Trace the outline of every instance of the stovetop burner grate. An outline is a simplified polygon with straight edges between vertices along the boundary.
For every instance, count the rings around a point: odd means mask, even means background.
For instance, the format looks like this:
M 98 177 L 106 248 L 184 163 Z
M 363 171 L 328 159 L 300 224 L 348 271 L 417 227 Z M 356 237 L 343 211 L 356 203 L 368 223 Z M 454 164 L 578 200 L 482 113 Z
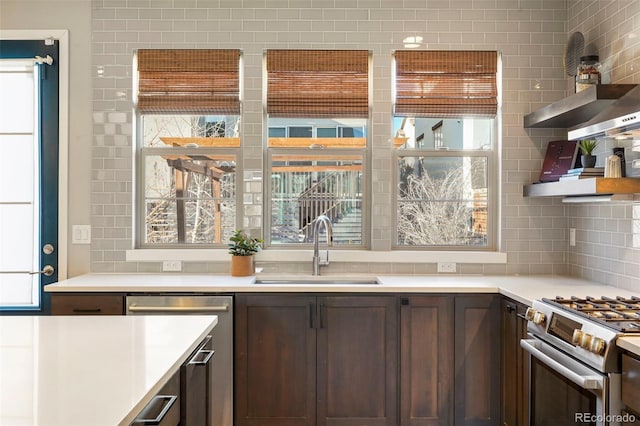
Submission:
M 624 298 L 619 296 L 615 298 L 606 297 L 596 298 L 588 296 L 584 298 L 573 297 L 569 298 L 565 298 L 558 296 L 554 299 L 542 299 L 545 301 L 560 307 L 570 312 L 576 313 L 603 324 L 618 331 L 626 333 L 640 333 L 640 297 L 633 296 L 630 298 Z

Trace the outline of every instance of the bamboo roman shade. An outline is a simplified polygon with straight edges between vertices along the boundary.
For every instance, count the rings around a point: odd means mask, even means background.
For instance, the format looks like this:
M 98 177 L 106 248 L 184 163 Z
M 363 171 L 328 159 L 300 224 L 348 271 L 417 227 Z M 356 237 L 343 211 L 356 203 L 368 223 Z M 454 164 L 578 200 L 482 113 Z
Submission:
M 352 117 L 367 118 L 369 109 L 368 88 L 368 74 L 369 52 L 362 50 L 267 50 L 266 55 L 267 81 L 267 112 L 270 117 L 298 117 L 343 118 Z
M 240 115 L 240 94 L 239 69 L 240 51 L 236 49 L 142 49 L 137 51 L 138 85 L 137 109 L 143 113 L 180 113 L 234 115 Z
M 497 78 L 498 56 L 496 51 L 395 51 L 396 73 L 396 85 L 395 116 L 416 116 L 446 118 L 469 117 L 494 117 L 497 112 Z

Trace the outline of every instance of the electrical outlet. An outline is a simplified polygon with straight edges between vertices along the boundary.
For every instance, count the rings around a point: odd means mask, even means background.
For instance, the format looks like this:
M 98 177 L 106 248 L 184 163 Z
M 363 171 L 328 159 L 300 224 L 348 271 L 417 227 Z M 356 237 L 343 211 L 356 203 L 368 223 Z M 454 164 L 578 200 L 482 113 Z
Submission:
M 455 273 L 456 271 L 456 266 L 457 266 L 455 262 L 438 262 L 437 265 L 437 272 L 442 273 Z
M 573 247 L 574 246 L 576 245 L 576 229 L 574 228 L 570 228 L 569 231 L 569 245 Z
M 182 271 L 182 261 L 176 260 L 172 260 L 168 261 L 163 261 L 163 271 L 167 271 L 176 272 Z

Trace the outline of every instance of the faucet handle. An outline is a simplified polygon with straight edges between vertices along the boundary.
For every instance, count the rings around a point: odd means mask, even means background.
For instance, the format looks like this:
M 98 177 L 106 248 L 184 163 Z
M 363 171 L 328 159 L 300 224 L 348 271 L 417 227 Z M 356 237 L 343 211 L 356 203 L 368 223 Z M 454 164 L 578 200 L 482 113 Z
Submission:
M 325 266 L 329 265 L 329 251 L 327 248 L 326 253 L 326 258 L 324 259 L 323 260 L 321 254 L 319 254 L 320 259 L 319 260 L 319 265 L 321 266 Z

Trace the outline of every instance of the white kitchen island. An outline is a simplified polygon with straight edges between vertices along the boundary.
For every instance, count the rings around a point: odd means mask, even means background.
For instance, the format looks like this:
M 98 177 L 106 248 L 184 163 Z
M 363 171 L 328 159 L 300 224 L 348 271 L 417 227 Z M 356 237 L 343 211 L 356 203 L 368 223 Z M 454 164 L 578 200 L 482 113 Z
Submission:
M 212 316 L 0 316 L 0 424 L 4 426 L 21 425 L 56 426 L 105 426 L 128 425 L 184 362 L 216 325 L 218 317 Z

